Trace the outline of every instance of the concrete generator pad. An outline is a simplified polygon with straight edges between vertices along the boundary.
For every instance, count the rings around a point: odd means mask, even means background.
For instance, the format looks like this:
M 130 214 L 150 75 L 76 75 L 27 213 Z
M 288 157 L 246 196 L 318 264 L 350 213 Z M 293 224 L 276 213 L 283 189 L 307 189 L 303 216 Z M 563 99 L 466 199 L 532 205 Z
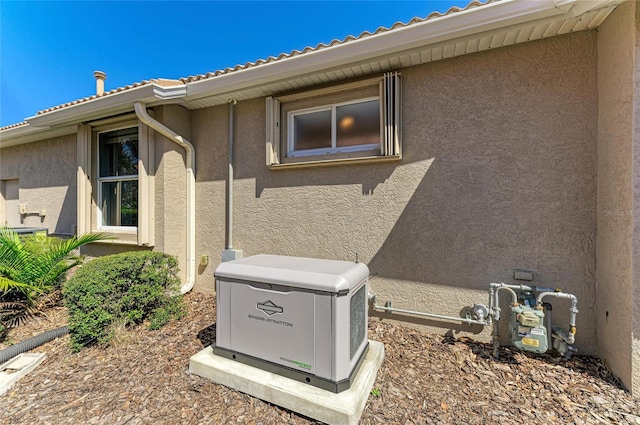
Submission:
M 18 380 L 27 374 L 40 364 L 45 358 L 45 354 L 29 353 L 22 353 L 11 359 L 0 366 L 0 396 L 5 394 Z
M 305 416 L 333 425 L 353 425 L 358 423 L 384 357 L 384 345 L 376 341 L 369 341 L 369 349 L 361 366 L 350 388 L 337 394 L 244 364 L 215 355 L 211 347 L 206 348 L 191 357 L 189 368 L 190 372 L 242 392 L 293 411 Z

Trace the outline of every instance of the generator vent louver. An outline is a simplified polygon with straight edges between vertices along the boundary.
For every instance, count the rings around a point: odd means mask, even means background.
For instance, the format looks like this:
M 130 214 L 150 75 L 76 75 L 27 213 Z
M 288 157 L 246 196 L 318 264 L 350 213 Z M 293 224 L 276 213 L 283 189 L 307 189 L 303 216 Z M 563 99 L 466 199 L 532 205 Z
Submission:
M 215 354 L 275 373 L 337 393 L 349 388 L 368 349 L 367 330 L 367 286 L 369 269 L 362 263 L 269 255 L 258 255 L 220 264 L 215 273 L 217 308 L 216 340 L 213 350 Z
M 359 348 L 363 340 L 366 339 L 367 319 L 366 315 L 367 307 L 366 303 L 367 299 L 366 286 L 362 286 L 351 298 L 350 305 L 350 359 L 353 359 Z

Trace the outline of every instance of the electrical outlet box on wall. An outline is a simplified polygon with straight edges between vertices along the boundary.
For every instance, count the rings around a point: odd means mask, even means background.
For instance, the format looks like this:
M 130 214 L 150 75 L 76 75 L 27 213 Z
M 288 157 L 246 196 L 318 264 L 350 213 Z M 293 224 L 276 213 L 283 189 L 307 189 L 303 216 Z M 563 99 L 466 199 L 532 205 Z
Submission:
M 26 203 L 22 203 L 20 204 L 19 205 L 19 213 L 22 214 L 27 214 L 27 205 Z

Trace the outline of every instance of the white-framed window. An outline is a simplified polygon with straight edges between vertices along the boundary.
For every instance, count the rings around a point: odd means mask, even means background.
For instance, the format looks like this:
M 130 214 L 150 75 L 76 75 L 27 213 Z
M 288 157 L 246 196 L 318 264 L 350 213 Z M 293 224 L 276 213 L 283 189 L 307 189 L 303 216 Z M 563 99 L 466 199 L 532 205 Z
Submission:
M 324 165 L 352 162 L 391 160 L 401 159 L 401 90 L 399 73 L 393 72 L 380 77 L 274 97 L 268 97 L 266 101 L 267 124 L 266 163 L 270 168 Z
M 288 112 L 288 142 L 287 157 L 293 157 L 375 150 L 380 148 L 381 130 L 381 113 L 379 96 L 330 105 Z
M 138 126 L 98 133 L 98 228 L 107 230 L 136 231 L 138 224 L 138 175 L 139 149 Z
M 154 246 L 155 209 L 155 195 L 154 132 L 138 120 L 136 114 L 130 113 L 85 123 L 79 124 L 77 136 L 78 159 L 77 180 L 77 235 L 92 232 L 105 232 L 115 237 L 113 240 L 99 242 L 144 246 Z

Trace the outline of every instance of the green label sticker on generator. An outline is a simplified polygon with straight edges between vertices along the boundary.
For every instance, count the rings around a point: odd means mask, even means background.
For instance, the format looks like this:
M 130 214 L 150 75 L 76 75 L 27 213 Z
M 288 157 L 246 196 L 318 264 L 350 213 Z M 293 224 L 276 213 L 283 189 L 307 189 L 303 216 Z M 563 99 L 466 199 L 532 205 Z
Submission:
M 539 342 L 537 339 L 527 338 L 522 338 L 521 343 L 522 341 L 522 344 L 534 347 L 539 347 Z

